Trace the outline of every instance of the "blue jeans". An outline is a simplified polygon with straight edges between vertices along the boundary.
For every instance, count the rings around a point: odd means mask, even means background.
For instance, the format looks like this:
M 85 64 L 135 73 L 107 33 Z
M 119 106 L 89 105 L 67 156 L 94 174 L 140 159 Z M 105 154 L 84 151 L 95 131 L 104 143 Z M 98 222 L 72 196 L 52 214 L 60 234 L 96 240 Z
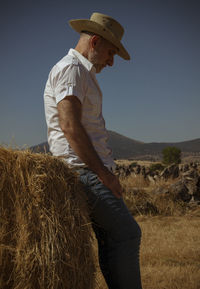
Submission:
M 141 231 L 139 226 L 127 208 L 123 200 L 115 197 L 110 190 L 101 183 L 96 174 L 88 169 L 79 169 L 80 180 L 84 185 L 90 211 L 90 215 L 98 243 L 99 261 L 100 267 L 109 289 L 141 289 L 142 287 L 141 282 L 139 260 L 139 251 L 141 235 Z

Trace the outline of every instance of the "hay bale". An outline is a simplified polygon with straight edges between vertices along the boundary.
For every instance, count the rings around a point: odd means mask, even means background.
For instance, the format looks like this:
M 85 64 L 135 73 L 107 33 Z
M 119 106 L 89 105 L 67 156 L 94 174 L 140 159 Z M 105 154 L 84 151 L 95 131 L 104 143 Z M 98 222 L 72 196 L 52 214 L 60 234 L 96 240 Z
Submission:
M 71 170 L 61 161 L 49 155 L 38 154 L 34 154 L 27 151 L 16 151 L 4 148 L 0 148 L 0 288 L 27 289 L 87 289 L 94 288 L 95 270 L 93 251 L 91 246 L 92 240 L 90 223 L 83 191 L 77 180 L 75 173 Z

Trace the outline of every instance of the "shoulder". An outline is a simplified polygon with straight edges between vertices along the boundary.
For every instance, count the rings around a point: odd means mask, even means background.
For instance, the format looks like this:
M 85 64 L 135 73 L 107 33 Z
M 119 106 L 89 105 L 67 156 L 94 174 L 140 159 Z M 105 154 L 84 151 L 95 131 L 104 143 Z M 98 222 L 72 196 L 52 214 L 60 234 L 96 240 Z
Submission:
M 66 70 L 67 68 L 75 66 L 75 67 L 79 65 L 78 59 L 70 55 L 67 55 L 65 56 L 59 61 L 55 64 L 51 71 L 53 73 L 58 73 Z
M 81 75 L 83 73 L 83 69 L 81 64 L 76 57 L 74 57 L 70 55 L 66 55 L 66 56 L 56 63 L 51 70 L 49 75 L 50 81 L 54 83 L 63 79 L 64 78 L 69 77 L 69 75 L 73 76 L 73 77 Z
M 65 56 L 59 61 L 58 62 L 56 65 L 56 66 L 61 67 L 69 65 L 75 65 L 75 66 L 79 65 L 79 61 L 78 60 L 75 56 L 68 54 Z

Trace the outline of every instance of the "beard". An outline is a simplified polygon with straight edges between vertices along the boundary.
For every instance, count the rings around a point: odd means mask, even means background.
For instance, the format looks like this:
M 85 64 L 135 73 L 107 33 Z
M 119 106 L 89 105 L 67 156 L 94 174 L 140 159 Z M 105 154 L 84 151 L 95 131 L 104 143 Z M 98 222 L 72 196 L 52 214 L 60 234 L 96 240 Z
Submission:
M 101 64 L 94 64 L 95 70 L 96 68 L 96 73 L 100 73 L 105 66 Z
M 92 63 L 96 70 L 96 73 L 100 73 L 105 66 L 106 65 L 102 64 L 99 58 L 99 54 L 95 51 L 94 51 L 91 56 L 90 54 L 88 60 Z

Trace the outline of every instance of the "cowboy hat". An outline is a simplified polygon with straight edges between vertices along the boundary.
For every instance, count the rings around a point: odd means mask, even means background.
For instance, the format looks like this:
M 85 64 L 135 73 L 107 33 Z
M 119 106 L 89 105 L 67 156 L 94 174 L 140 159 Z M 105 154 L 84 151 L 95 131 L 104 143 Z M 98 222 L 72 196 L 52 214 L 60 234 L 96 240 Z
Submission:
M 104 14 L 98 13 L 93 13 L 90 18 L 91 19 L 74 19 L 69 21 L 70 26 L 76 31 L 80 33 L 83 31 L 91 32 L 99 35 L 110 42 L 115 46 L 119 49 L 118 50 L 117 54 L 126 60 L 130 60 L 130 57 L 128 53 L 124 47 L 121 42 L 121 39 L 124 33 L 124 30 L 120 23 L 118 22 L 114 19 Z

